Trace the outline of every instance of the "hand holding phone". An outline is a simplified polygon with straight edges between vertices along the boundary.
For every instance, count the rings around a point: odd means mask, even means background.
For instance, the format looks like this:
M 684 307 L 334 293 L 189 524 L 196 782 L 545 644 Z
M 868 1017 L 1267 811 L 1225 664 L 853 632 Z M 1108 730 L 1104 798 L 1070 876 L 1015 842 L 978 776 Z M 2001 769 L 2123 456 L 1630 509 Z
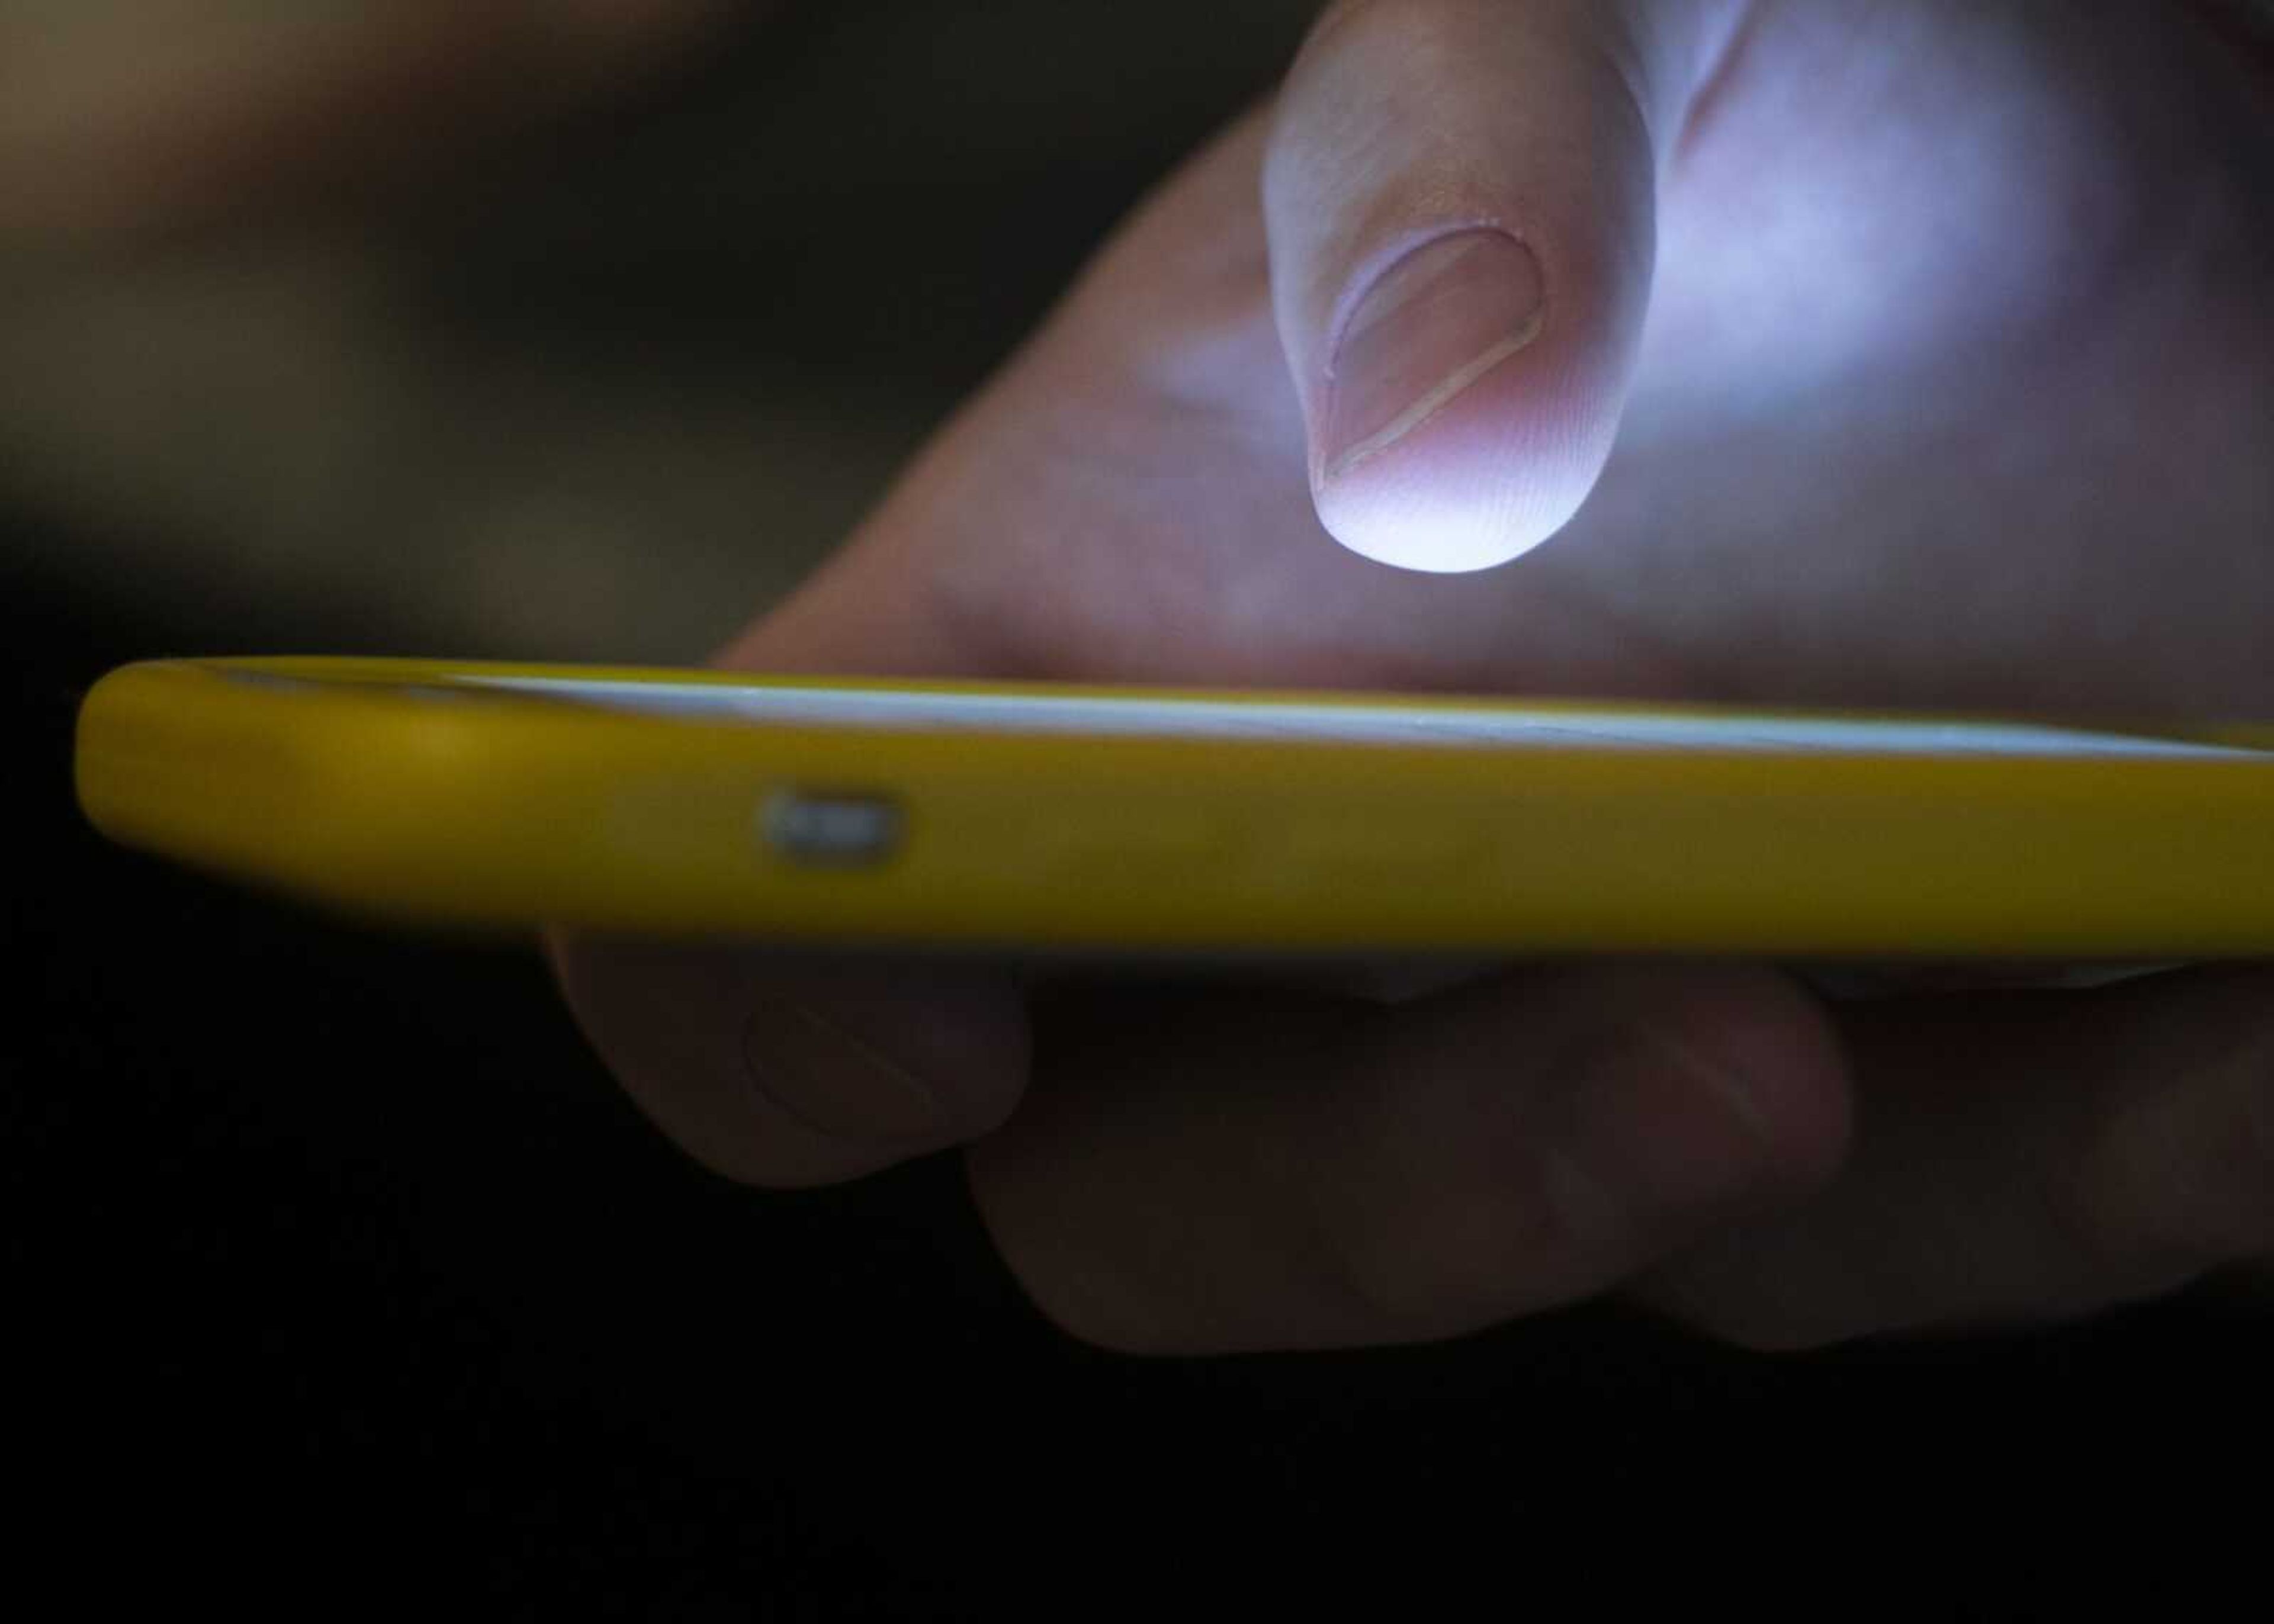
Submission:
M 1695 31 L 1713 8 L 1489 6 L 1425 4 L 1337 11 L 1272 110 L 1246 122 L 1159 192 L 1014 363 L 930 447 L 841 556 L 723 655 L 742 671 L 1608 699 L 2127 721 L 2116 729 L 2274 716 L 2264 253 L 2262 83 L 2177 7 L 2063 15 L 2056 40 L 2010 8 L 1782 7 L 1729 39 Z M 2149 1294 L 2274 1247 L 2266 1155 L 2274 988 L 2263 966 L 2208 966 L 2086 991 L 1982 990 L 1833 1004 L 1765 960 L 1530 959 L 1470 984 L 1389 1004 L 1294 988 L 1200 989 L 1047 974 L 972 957 L 910 960 L 581 936 L 553 944 L 577 1015 L 636 1099 L 711 1167 L 767 1184 L 819 1183 L 960 1144 L 997 1244 L 1046 1312 L 1118 1348 L 1196 1350 L 1356 1343 L 1443 1335 L 1609 1289 L 1743 1342 L 1798 1346 L 1880 1330 L 2070 1314 Z M 865 846 L 891 825 L 859 805 L 789 809 L 789 838 Z M 1523 550 L 1567 512 L 1602 472 L 1568 528 L 1511 569 L 1454 577 L 1384 570 L 1334 543 L 1442 568 Z M 2203 848 L 2159 820 L 2108 873 L 2184 872 Z M 2027 774 L 2082 816 L 2130 764 Z M 1899 909 L 1999 911 L 1915 865 Z M 2195 919 L 2253 908 L 2247 842 L 2225 847 L 2234 893 Z M 1852 866 L 1918 854 L 1909 824 L 1843 853 Z M 1608 755 L 1560 782 L 1638 769 Z
M 1009 368 L 928 449 L 840 557 L 722 656 L 743 671 L 1535 696 L 2179 722 L 2274 717 L 2274 579 L 2262 241 L 2268 196 L 2248 161 L 2157 108 L 2243 108 L 2244 83 L 2178 12 L 2106 11 L 2043 41 L 2009 12 L 1794 7 L 1766 14 L 1716 79 L 1711 126 L 1669 156 L 1638 133 L 1684 127 L 1605 112 L 1598 79 L 1541 42 L 1534 6 L 1467 7 L 1460 61 L 1428 46 L 1453 7 L 1378 8 L 1314 42 L 1279 108 L 1242 125 L 1160 191 Z M 1792 1346 L 1891 1328 L 2063 1315 L 2143 1295 L 2274 1244 L 2264 1157 L 2274 982 L 2240 963 L 2067 991 L 1994 989 L 1828 1004 L 1770 960 L 1527 959 L 1467 986 L 1385 1006 L 1303 989 L 1058 981 L 962 959 L 894 968 L 758 951 L 712 954 L 576 939 L 558 955 L 579 1015 L 636 1097 L 709 1164 L 762 1183 L 814 1183 L 968 1142 L 975 1191 L 1003 1254 L 1048 1313 L 1113 1346 L 1211 1350 L 1440 1335 L 1615 1287 L 1717 1335 Z M 1465 178 L 1536 179 L 1561 212 L 1520 219 L 1540 254 L 1547 313 L 1534 336 L 1434 410 L 1358 425 L 1329 401 L 1335 322 L 1421 208 L 1460 206 L 1442 156 Z M 1612 451 L 1600 483 L 1563 532 L 1504 570 L 1457 576 L 1387 570 L 1335 545 L 1314 495 L 1338 431 L 1412 425 L 1324 494 L 1337 535 L 1409 560 L 1519 517 L 1541 442 Z M 2229 238 L 2173 237 L 2159 199 L 2225 197 Z M 1410 109 L 1371 163 L 1337 162 L 1336 140 L 1382 105 Z M 1619 281 L 1576 286 L 1557 247 L 1623 244 Z M 2142 833 L 2134 872 L 2185 865 L 2194 843 L 2171 828 Z M 2059 199 L 2126 199 L 2086 241 Z M 1523 334 L 1513 281 L 1467 310 Z M 1892 102 L 1852 78 L 1899 62 L 1914 97 Z M 1451 358 L 1409 342 L 1376 357 Z

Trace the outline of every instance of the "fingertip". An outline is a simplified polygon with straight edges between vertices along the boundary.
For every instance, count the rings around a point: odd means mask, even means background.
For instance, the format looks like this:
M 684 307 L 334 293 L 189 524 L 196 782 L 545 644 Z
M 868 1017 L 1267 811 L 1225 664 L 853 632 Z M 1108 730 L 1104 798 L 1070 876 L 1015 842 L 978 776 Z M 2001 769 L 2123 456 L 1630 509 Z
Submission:
M 1358 1221 L 1342 1228 L 1344 1271 L 1372 1324 L 1423 1335 L 1454 1333 L 1606 1289 L 1723 1226 L 1782 1206 L 1831 1177 L 1848 1152 L 1849 1093 L 1843 1060 L 1827 1022 L 1807 996 L 1775 973 L 1739 964 L 1578 964 L 1517 972 L 1391 1012 L 1363 1064 L 1375 1103 L 1366 1117 L 1379 1146 L 1339 1177 Z
M 1041 1313 L 1079 1339 L 1120 1352 L 1187 1354 L 1433 1341 L 1619 1286 L 1666 1255 L 1830 1175 L 1846 1152 L 1849 1094 L 1841 1053 L 1813 1001 L 1774 973 L 1734 966 L 1590 964 L 1526 968 L 1393 1007 L 1272 995 L 1193 1003 L 1173 1022 L 1158 1004 L 1100 1004 L 1068 1049 L 1044 1048 L 1055 1071 L 1031 1109 L 968 1158 L 975 1199 L 1000 1252 Z
M 1783 1195 L 1803 1193 L 1829 1181 L 1845 1162 L 1853 1134 L 1853 1096 L 1849 1067 L 1834 1025 L 1823 1006 L 1788 976 L 1750 964 L 1702 966 L 1688 971 L 1677 994 L 1653 1022 L 1662 1042 L 1733 1093 L 1733 1101 L 1758 1145 L 1759 1184 L 1768 1192 Z
M 1655 255 L 1659 130 L 1675 127 L 1695 78 L 1698 55 L 1693 7 L 1503 5 L 1475 0 L 1403 0 L 1339 8 L 1319 24 L 1283 92 L 1262 178 L 1275 312 L 1311 442 L 1312 488 L 1322 526 L 1352 552 L 1399 568 L 1445 574 L 1487 568 L 1523 555 L 1563 529 L 1592 492 L 1609 457 L 1643 327 Z
M 606 941 L 555 934 L 546 943 L 560 983 L 582 1031 L 627 1093 L 666 1136 L 708 1169 L 740 1182 L 781 1189 L 836 1183 L 985 1135 L 1011 1114 L 1026 1086 L 1028 1048 L 1024 1005 L 1014 982 L 986 967 L 795 959 L 724 946 Z
M 1382 417 L 1384 408 L 1355 409 L 1347 399 L 1359 368 L 1341 368 L 1327 389 L 1312 467 L 1314 500 L 1323 528 L 1352 552 L 1395 567 L 1434 573 L 1462 573 L 1495 567 L 1526 554 L 1562 530 L 1591 495 L 1610 456 L 1619 427 L 1630 358 L 1625 313 L 1575 289 L 1565 297 L 1549 297 L 1525 342 L 1479 350 L 1489 362 L 1472 372 L 1445 353 L 1415 369 L 1410 350 L 1396 369 L 1407 374 L 1391 390 L 1400 397 L 1418 391 L 1421 404 L 1367 433 L 1362 425 Z
M 1562 531 L 1590 495 L 1608 453 L 1608 431 L 1505 422 L 1497 427 L 1446 424 L 1353 470 L 1314 480 L 1314 503 L 1321 525 L 1333 538 L 1354 553 L 1391 567 L 1426 573 L 1463 574 L 1496 568 L 1525 555 Z
M 882 966 L 864 959 L 764 966 L 742 1033 L 744 1058 L 754 1078 L 779 1102 L 836 1139 L 918 1141 L 926 1148 L 966 1142 L 993 1132 L 1013 1113 L 1023 1092 L 1029 1064 L 1029 1037 L 1023 1001 L 1013 981 L 991 967 L 942 961 Z M 888 1078 L 873 1110 L 855 1091 L 855 1079 Z

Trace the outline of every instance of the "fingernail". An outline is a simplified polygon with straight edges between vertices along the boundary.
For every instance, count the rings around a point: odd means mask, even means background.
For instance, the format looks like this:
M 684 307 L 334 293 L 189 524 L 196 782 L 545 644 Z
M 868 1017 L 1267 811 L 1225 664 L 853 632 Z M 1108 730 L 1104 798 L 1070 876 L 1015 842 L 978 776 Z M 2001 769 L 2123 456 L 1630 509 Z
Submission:
M 1590 1056 L 1577 1068 L 1566 1149 L 1553 1166 L 1552 1193 L 1569 1228 L 1606 1237 L 1659 1214 L 1683 1211 L 1736 1198 L 1757 1180 L 1771 1155 L 1771 1129 L 1748 1079 L 1682 1044 L 1653 1033 L 1623 1036 Z
M 1498 229 L 1469 229 L 1433 240 L 1396 262 L 1367 292 L 1337 339 L 1329 370 L 1321 436 L 1321 479 L 1329 482 L 1398 442 L 1538 335 L 1545 315 L 1543 283 L 1538 261 L 1528 246 Z
M 768 1002 L 753 1012 L 746 1026 L 742 1042 L 746 1066 L 755 1084 L 772 1101 L 811 1128 L 832 1138 L 855 1140 L 922 1139 L 941 1134 L 945 1120 L 937 1097 L 921 1079 L 864 1040 L 805 1004 Z

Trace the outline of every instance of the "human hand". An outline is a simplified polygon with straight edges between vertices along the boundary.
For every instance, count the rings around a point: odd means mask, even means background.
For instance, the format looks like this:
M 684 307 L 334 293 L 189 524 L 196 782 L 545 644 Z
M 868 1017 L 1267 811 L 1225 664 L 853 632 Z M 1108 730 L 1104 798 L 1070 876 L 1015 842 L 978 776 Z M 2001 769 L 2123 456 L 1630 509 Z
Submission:
M 1243 124 L 1163 188 L 1013 365 L 949 425 L 836 560 L 723 655 L 744 669 L 1434 689 L 2198 717 L 2274 710 L 2274 453 L 2263 406 L 2274 372 L 2262 92 L 2237 50 L 2176 8 L 1585 4 L 1535 0 L 1374 0 L 1329 13 L 1270 114 Z M 1771 966 L 1534 965 L 1402 1002 L 1297 990 L 1053 985 L 969 964 L 900 966 L 586 940 L 555 944 L 565 989 L 594 1043 L 657 1122 L 713 1169 L 767 1185 L 825 1183 L 960 1143 L 997 1245 L 1045 1312 L 1107 1346 L 1157 1352 L 1339 1345 L 1442 1336 L 1611 1289 L 1757 1346 L 2068 1313 L 2157 1291 L 2274 1244 L 2274 977 L 2246 966 L 2183 971 L 2088 991 L 1972 990 L 1830 1007 Z M 1355 296 L 1378 279 L 1397 307 L 1380 320 Z

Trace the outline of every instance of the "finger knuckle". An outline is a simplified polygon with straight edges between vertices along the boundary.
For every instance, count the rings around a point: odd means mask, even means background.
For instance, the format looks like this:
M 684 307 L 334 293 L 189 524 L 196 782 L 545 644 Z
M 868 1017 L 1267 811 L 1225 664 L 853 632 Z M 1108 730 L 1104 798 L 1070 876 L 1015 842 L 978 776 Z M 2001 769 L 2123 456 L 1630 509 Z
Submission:
M 2172 1280 L 2274 1244 L 2274 1031 L 2240 1030 L 2182 1081 L 2137 1089 L 2097 1116 L 2048 1183 L 2047 1208 L 2074 1256 L 2107 1282 Z
M 1497 1320 L 1554 1305 L 1577 1295 L 1587 1282 L 1583 1270 L 1605 1251 L 1607 1237 L 1577 1222 L 1577 1204 L 1557 1199 L 1550 1178 L 1527 1167 L 1505 1178 L 1449 1177 L 1428 1189 L 1403 1192 L 1394 1210 L 1348 1208 L 1326 1218 L 1331 1276 L 1354 1322 L 1374 1327 L 1383 1340 L 1419 1340 L 1459 1334 Z

